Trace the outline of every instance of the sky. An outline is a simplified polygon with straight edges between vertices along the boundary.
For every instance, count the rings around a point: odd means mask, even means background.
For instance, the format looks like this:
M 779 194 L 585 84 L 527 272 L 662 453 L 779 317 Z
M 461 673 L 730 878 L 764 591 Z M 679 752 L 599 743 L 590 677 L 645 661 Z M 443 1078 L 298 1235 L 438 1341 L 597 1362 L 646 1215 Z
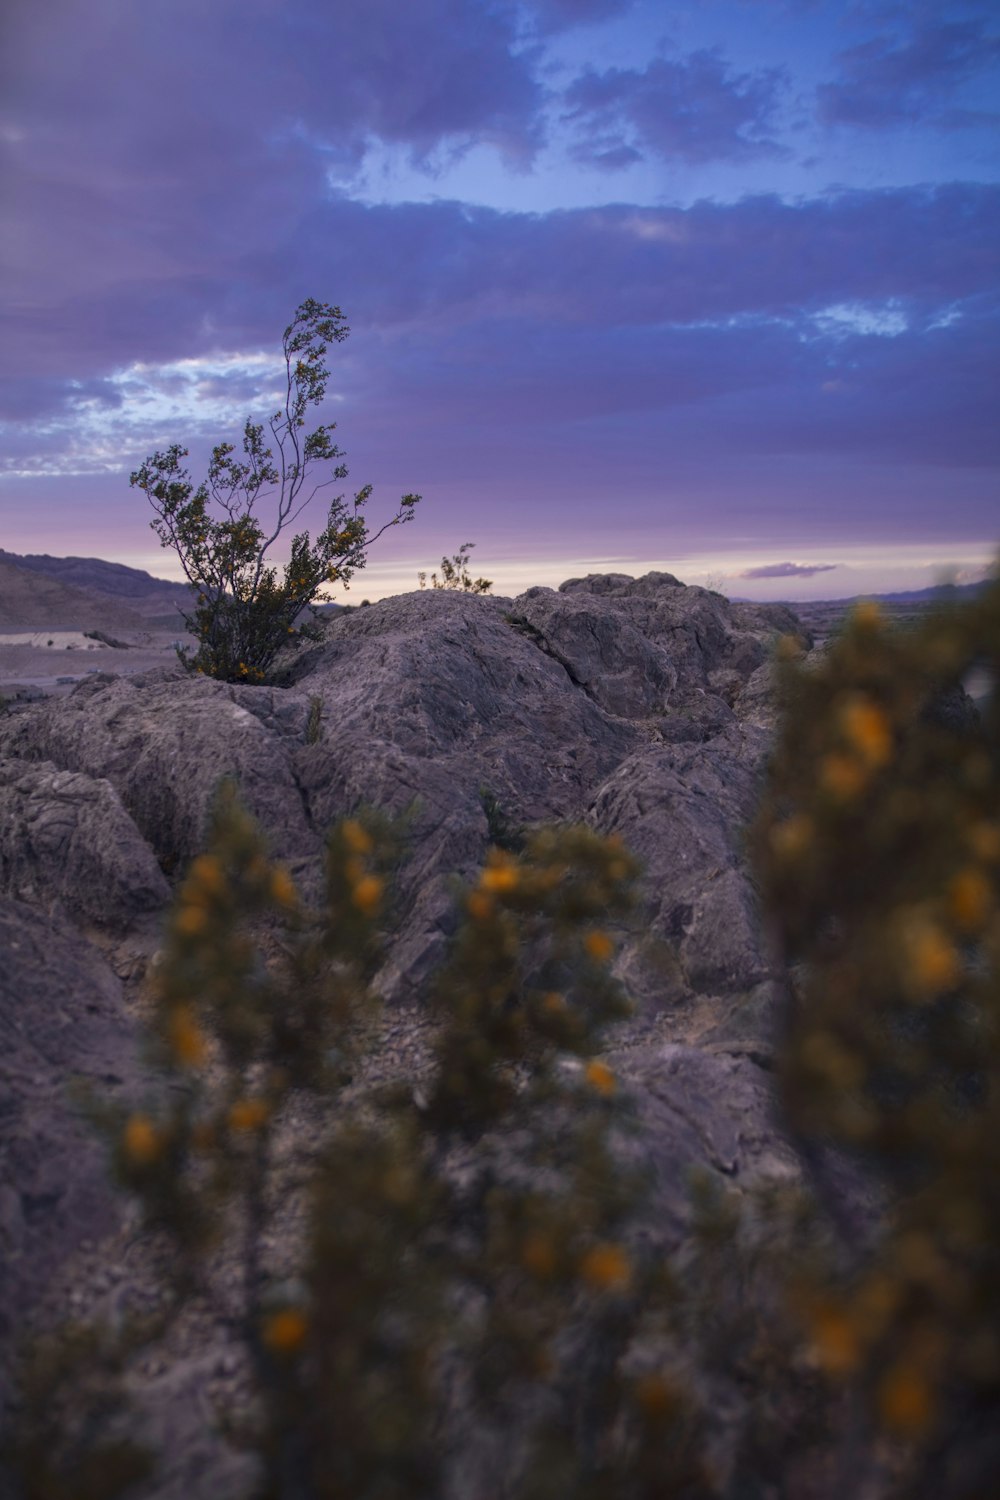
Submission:
M 197 481 L 212 446 L 273 411 L 282 383 L 281 332 L 305 297 L 342 307 L 352 335 L 331 349 L 328 400 L 316 420 L 335 420 L 354 488 L 373 483 L 368 519 L 376 530 L 405 491 L 423 494 L 412 524 L 382 536 L 347 597 L 375 599 L 415 587 L 417 574 L 472 541 L 471 566 L 506 594 L 588 572 L 663 570 L 744 598 L 830 598 L 981 577 L 1000 545 L 1000 17 L 992 3 L 907 0 L 217 0 L 4 0 L 0 32 L 0 545 L 10 551 L 95 555 L 179 578 L 179 564 L 149 530 L 150 507 L 127 477 L 152 452 L 182 442 Z M 323 526 L 320 499 L 301 524 Z

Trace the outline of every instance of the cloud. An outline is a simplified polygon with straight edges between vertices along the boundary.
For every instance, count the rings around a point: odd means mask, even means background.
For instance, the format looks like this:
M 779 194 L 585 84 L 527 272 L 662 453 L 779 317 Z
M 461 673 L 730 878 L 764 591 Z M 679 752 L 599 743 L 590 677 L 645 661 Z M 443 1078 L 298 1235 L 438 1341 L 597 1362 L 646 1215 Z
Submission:
M 581 135 L 573 151 L 578 160 L 611 169 L 627 165 L 647 151 L 664 159 L 700 164 L 712 161 L 737 162 L 786 154 L 771 135 L 785 79 L 782 69 L 770 68 L 742 74 L 731 70 L 719 49 L 701 49 L 681 58 L 657 58 L 644 69 L 611 68 L 602 72 L 587 68 L 565 91 L 566 117 Z
M 151 265 L 132 275 L 128 257 L 94 266 L 90 296 L 79 287 L 88 269 L 84 227 L 80 260 L 62 286 L 25 269 L 15 336 L 0 355 L 0 414 L 8 419 L 4 448 L 19 471 L 33 459 L 66 472 L 131 464 L 171 439 L 229 436 L 246 412 L 269 412 L 281 331 L 301 297 L 316 294 L 341 301 L 355 332 L 330 360 L 347 447 L 360 429 L 377 449 L 467 454 L 467 471 L 503 460 L 499 434 L 524 433 L 531 447 L 565 432 L 568 471 L 599 441 L 624 465 L 732 455 L 856 455 L 868 461 L 967 467 L 996 461 L 997 433 L 991 395 L 996 383 L 1000 304 L 989 294 L 994 275 L 989 249 L 1000 225 L 1000 189 L 964 187 L 851 194 L 790 204 L 768 197 L 677 210 L 620 206 L 545 214 L 508 214 L 451 203 L 364 206 L 342 197 L 314 205 L 283 227 L 264 219 L 239 258 L 206 255 L 200 276 L 172 273 L 175 227 L 165 213 L 159 277 Z
M 946 129 L 983 124 L 1000 116 L 981 111 L 947 107 L 959 87 L 1000 60 L 1000 34 L 990 29 L 984 19 L 943 20 L 930 18 L 914 26 L 904 38 L 885 32 L 839 53 L 840 76 L 816 89 L 820 116 L 825 122 L 879 129 L 922 120 Z
M 789 562 L 785 562 L 752 568 L 734 575 L 742 579 L 782 578 L 789 577 L 809 577 L 819 573 L 835 570 L 838 564 L 816 565 L 802 565 Z
M 605 21 L 626 13 L 634 8 L 635 0 L 529 0 L 526 9 L 541 30 L 554 31 Z

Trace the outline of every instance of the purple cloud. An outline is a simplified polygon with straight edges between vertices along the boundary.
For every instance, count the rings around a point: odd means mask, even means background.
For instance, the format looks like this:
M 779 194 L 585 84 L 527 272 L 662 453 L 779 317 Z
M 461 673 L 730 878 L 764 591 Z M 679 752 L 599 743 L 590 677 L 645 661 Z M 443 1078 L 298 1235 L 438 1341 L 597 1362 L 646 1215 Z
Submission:
M 582 138 L 573 153 L 579 160 L 611 168 L 627 164 L 642 148 L 667 160 L 678 159 L 691 163 L 715 161 L 742 161 L 785 154 L 771 134 L 785 77 L 781 69 L 771 68 L 749 73 L 732 72 L 718 48 L 700 50 L 680 59 L 657 58 L 644 69 L 587 70 L 566 90 L 567 118 L 579 128 Z
M 553 31 L 607 20 L 627 12 L 633 8 L 636 0 L 528 0 L 526 8 L 542 30 Z
M 687 210 L 614 207 L 534 215 L 505 214 L 448 203 L 366 206 L 338 198 L 278 227 L 265 217 L 239 258 L 206 255 L 201 277 L 170 273 L 186 249 L 168 211 L 163 215 L 162 276 L 132 273 L 127 255 L 94 265 L 91 296 L 76 288 L 89 266 L 84 252 L 66 287 L 23 271 L 18 336 L 6 342 L 0 411 L 34 430 L 24 441 L 58 448 L 58 434 L 39 435 L 36 422 L 70 422 L 82 399 L 139 412 L 141 405 L 113 373 L 141 361 L 152 367 L 221 350 L 272 352 L 293 306 L 309 293 L 341 301 L 356 335 L 336 356 L 334 388 L 374 415 L 404 405 L 445 444 L 455 423 L 528 424 L 644 420 L 643 413 L 684 413 L 681 441 L 762 452 L 849 452 L 962 464 L 986 462 L 996 446 L 990 392 L 996 377 L 997 307 L 988 294 L 996 276 L 991 248 L 1000 226 L 1000 188 L 957 188 L 850 194 L 792 205 L 765 197 L 728 205 L 701 203 Z M 231 401 L 256 411 L 253 389 L 261 374 L 227 369 L 205 380 L 221 382 Z M 119 429 L 121 450 L 146 441 L 146 417 Z
M 734 575 L 742 579 L 780 578 L 789 577 L 808 577 L 823 572 L 835 570 L 838 565 L 833 564 L 823 565 L 802 565 L 789 562 L 784 562 L 749 569 Z
M 944 107 L 959 86 L 1000 60 L 1000 34 L 990 30 L 984 20 L 928 20 L 913 28 L 906 40 L 884 33 L 839 54 L 840 76 L 833 82 L 820 85 L 817 91 L 820 117 L 828 123 L 880 128 L 906 123 L 934 121 L 945 129 L 981 123 L 999 116 Z

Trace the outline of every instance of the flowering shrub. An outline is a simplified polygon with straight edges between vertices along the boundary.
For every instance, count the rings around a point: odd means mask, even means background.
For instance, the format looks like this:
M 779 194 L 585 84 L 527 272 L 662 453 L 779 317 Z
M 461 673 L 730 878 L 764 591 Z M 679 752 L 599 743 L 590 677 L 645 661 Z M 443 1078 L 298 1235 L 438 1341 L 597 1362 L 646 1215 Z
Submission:
M 1000 1138 L 997 1115 L 1000 1075 L 1000 583 L 994 583 L 972 603 L 940 611 L 912 631 L 890 631 L 876 604 L 861 604 L 821 665 L 804 670 L 789 650 L 783 665 L 784 721 L 753 841 L 759 880 L 778 941 L 798 980 L 789 992 L 778 1074 L 787 1112 L 825 1205 L 842 1232 L 846 1254 L 837 1284 L 800 1288 L 801 1305 L 822 1363 L 861 1392 L 881 1433 L 911 1440 L 928 1475 L 928 1494 L 978 1492 L 999 1455 L 987 1442 L 1000 1396 Z M 891 1207 L 877 1236 L 838 1186 L 829 1151 L 835 1147 L 852 1153 L 869 1179 L 884 1185 Z M 958 688 L 971 669 L 990 674 L 993 689 L 979 718 L 965 707 Z
M 371 537 L 363 513 L 373 487 L 366 484 L 348 504 L 340 494 L 329 503 L 326 524 L 313 543 L 306 531 L 294 535 L 282 578 L 267 558 L 271 548 L 321 490 L 347 477 L 342 451 L 331 438 L 336 424 L 322 424 L 306 435 L 304 430 L 308 408 L 322 403 L 330 374 L 323 360 L 329 343 L 344 340 L 350 334 L 340 308 L 307 298 L 282 336 L 287 381 L 284 406 L 269 419 L 268 428 L 278 453 L 266 445 L 263 426 L 247 418 L 243 435 L 243 460 L 234 458 L 234 445 L 224 442 L 213 449 L 206 482 L 195 488 L 182 462 L 189 451 L 178 444 L 155 454 L 130 476 L 130 484 L 146 492 L 156 516 L 151 524 L 163 547 L 174 548 L 197 601 L 185 624 L 198 641 L 196 652 L 178 652 L 190 669 L 230 682 L 263 682 L 280 648 L 296 633 L 300 616 L 326 583 L 347 582 L 365 564 L 367 548 L 389 527 L 410 521 L 420 495 L 404 494 L 396 514 Z M 315 463 L 334 464 L 327 477 L 306 489 L 307 474 Z M 265 521 L 260 506 L 271 503 L 271 518 Z
M 442 556 L 440 579 L 436 572 L 431 574 L 431 585 L 433 589 L 462 591 L 478 595 L 489 593 L 492 588 L 492 582 L 484 578 L 473 579 L 468 569 L 468 555 L 475 544 L 466 541 L 452 558 Z M 418 573 L 419 588 L 426 588 L 427 573 L 422 571 Z

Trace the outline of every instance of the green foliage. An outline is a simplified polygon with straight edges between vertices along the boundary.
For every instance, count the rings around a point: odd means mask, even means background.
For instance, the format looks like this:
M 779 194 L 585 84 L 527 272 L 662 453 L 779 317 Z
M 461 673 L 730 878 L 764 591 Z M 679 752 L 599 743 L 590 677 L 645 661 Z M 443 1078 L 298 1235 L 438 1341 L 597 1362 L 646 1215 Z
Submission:
M 306 743 L 311 745 L 319 742 L 321 735 L 323 705 L 321 697 L 313 695 L 310 699 L 310 705 L 306 728 Z
M 433 988 L 441 1021 L 423 1085 L 386 1085 L 343 1106 L 343 1088 L 377 1041 L 377 1009 L 370 988 L 393 848 L 390 831 L 369 816 L 346 821 L 331 835 L 324 906 L 307 909 L 284 868 L 270 860 L 260 834 L 227 788 L 220 798 L 208 851 L 193 863 L 180 889 L 154 985 L 151 1059 L 170 1086 L 142 1106 L 100 1111 L 120 1180 L 142 1203 L 146 1226 L 171 1238 L 172 1304 L 181 1311 L 195 1290 L 215 1300 L 248 1351 L 256 1403 L 241 1435 L 261 1457 L 262 1496 L 395 1500 L 440 1496 L 445 1459 L 472 1474 L 520 1500 L 558 1492 L 583 1497 L 701 1496 L 697 1414 L 679 1387 L 646 1364 L 623 1365 L 666 1284 L 657 1259 L 627 1244 L 627 1225 L 644 1192 L 644 1176 L 619 1158 L 628 1104 L 611 1069 L 593 1057 L 605 1027 L 628 1009 L 610 970 L 615 945 L 602 924 L 629 911 L 637 867 L 618 842 L 578 829 L 536 834 L 518 858 L 498 849 L 461 901 L 463 917 L 452 955 Z M 280 1143 L 302 1098 L 312 1095 L 332 1122 L 310 1172 L 308 1229 L 297 1238 L 275 1186 Z M 212 1281 L 213 1256 L 238 1245 L 238 1289 Z M 31 1454 L 58 1453 L 62 1439 L 42 1422 Z M 109 1462 L 101 1495 L 118 1494 L 118 1470 Z M 280 1267 L 261 1247 L 284 1240 Z
M 440 590 L 455 590 L 480 595 L 488 593 L 492 588 L 492 582 L 483 578 L 474 580 L 468 570 L 468 555 L 475 544 L 466 541 L 451 559 L 444 555 L 441 560 L 441 578 L 436 572 L 430 575 L 432 588 Z M 427 576 L 426 572 L 418 572 L 419 588 L 425 589 Z
M 479 788 L 480 802 L 486 817 L 490 844 L 509 853 L 520 854 L 524 848 L 525 838 L 523 830 L 511 822 L 499 800 L 485 785 Z
M 313 543 L 307 532 L 294 534 L 283 574 L 267 559 L 271 548 L 320 491 L 348 476 L 342 451 L 331 438 L 336 424 L 321 424 L 306 434 L 307 411 L 324 400 L 329 373 L 323 358 L 330 343 L 344 341 L 349 332 L 340 308 L 308 299 L 301 304 L 282 338 L 287 380 L 284 405 L 267 422 L 274 448 L 267 446 L 263 425 L 246 418 L 240 460 L 232 444 L 223 442 L 213 449 L 207 480 L 196 488 L 182 462 L 189 450 L 177 444 L 155 454 L 130 476 L 130 484 L 146 492 L 156 516 L 151 524 L 162 545 L 175 550 L 198 602 L 184 623 L 199 642 L 195 653 L 178 652 L 189 668 L 226 681 L 263 681 L 281 647 L 294 637 L 301 614 L 325 584 L 339 580 L 345 583 L 365 564 L 367 548 L 389 527 L 411 520 L 419 495 L 403 495 L 397 513 L 372 537 L 363 512 L 373 490 L 368 484 L 348 502 L 339 494 L 329 504 L 325 526 Z M 314 464 L 333 465 L 328 477 L 306 489 L 307 475 Z M 272 516 L 265 521 L 261 508 L 269 502 Z
M 860 605 L 820 666 L 804 669 L 789 648 L 782 668 L 785 718 L 753 840 L 758 876 L 780 947 L 799 979 L 789 996 L 779 1075 L 788 1114 L 827 1206 L 842 1228 L 847 1258 L 839 1283 L 800 1292 L 823 1361 L 863 1394 L 865 1406 L 882 1432 L 914 1441 L 926 1466 L 961 1451 L 971 1474 L 969 1493 L 984 1492 L 981 1445 L 1000 1400 L 1000 993 L 1000 582 L 971 604 L 944 608 L 909 631 L 890 631 L 875 604 Z M 887 1192 L 890 1213 L 874 1244 L 830 1172 L 830 1147 L 846 1148 Z M 972 668 L 989 673 L 993 687 L 980 718 L 965 709 L 958 688 Z M 940 1493 L 966 1491 L 936 1468 Z

